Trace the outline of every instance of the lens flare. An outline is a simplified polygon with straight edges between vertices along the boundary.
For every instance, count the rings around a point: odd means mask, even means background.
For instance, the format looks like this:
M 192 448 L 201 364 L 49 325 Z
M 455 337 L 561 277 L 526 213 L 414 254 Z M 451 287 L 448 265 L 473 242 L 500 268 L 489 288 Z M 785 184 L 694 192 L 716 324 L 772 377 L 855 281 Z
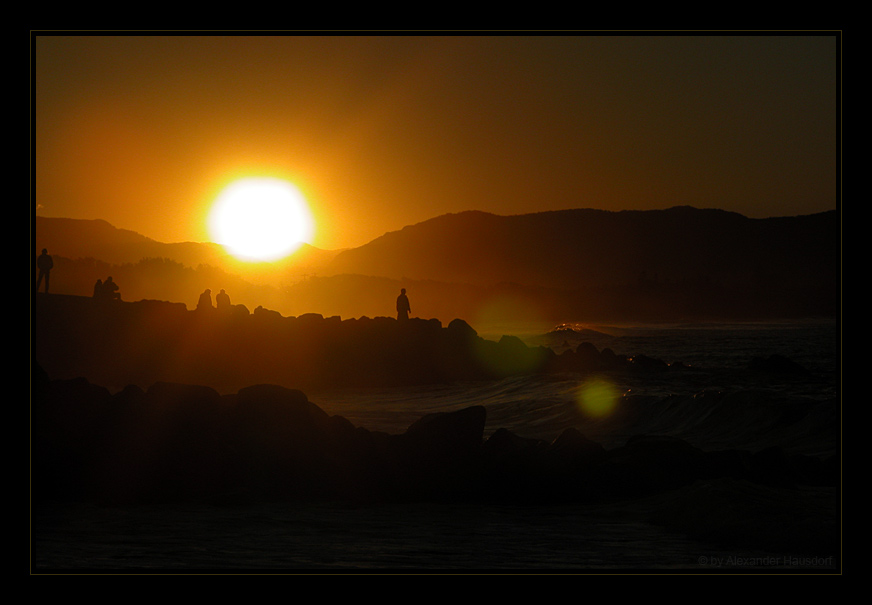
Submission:
M 611 414 L 617 406 L 620 399 L 620 392 L 615 386 L 606 380 L 601 378 L 594 378 L 585 382 L 578 390 L 576 396 L 576 400 L 579 407 L 583 413 L 591 417 L 600 418 Z
M 512 334 L 519 335 L 519 332 L 540 333 L 543 328 L 552 325 L 540 308 L 540 304 L 532 297 L 525 294 L 512 292 L 496 292 L 478 306 L 471 321 L 483 336 L 498 338 L 504 334 Z

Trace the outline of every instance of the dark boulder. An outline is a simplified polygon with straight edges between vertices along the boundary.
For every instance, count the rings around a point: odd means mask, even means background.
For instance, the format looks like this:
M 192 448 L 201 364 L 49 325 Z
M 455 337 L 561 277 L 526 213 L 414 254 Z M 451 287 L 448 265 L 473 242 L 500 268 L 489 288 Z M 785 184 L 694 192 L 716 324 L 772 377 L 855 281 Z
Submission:
M 256 419 L 261 422 L 271 424 L 291 424 L 305 430 L 316 427 L 324 427 L 329 417 L 322 409 L 309 401 L 305 393 L 299 390 L 271 384 L 261 384 L 243 388 L 238 391 L 235 402 L 234 411 L 238 418 Z
M 662 491 L 687 485 L 699 479 L 710 477 L 713 471 L 711 460 L 702 451 L 683 440 L 669 436 L 649 435 L 639 435 L 629 439 L 625 445 L 609 452 L 606 463 L 602 467 L 604 474 L 600 476 L 617 491 L 625 493 L 641 493 Z
M 517 463 L 524 457 L 535 456 L 534 452 L 540 452 L 547 448 L 547 444 L 541 440 L 522 437 L 505 428 L 499 428 L 484 442 L 482 449 L 485 456 L 490 460 L 497 462 L 507 462 L 511 464 Z
M 489 501 L 522 502 L 546 502 L 552 493 L 555 479 L 554 457 L 547 442 L 541 440 L 522 437 L 504 428 L 500 428 L 493 433 L 482 446 L 483 468 L 480 484 L 482 498 Z
M 604 348 L 599 355 L 599 361 L 601 369 L 610 370 L 616 370 L 625 369 L 627 361 L 625 357 L 617 355 L 611 348 Z
M 412 424 L 403 435 L 409 446 L 418 450 L 453 456 L 466 456 L 478 453 L 482 444 L 486 413 L 484 406 L 473 406 L 453 412 L 443 412 L 428 414 Z
M 599 369 L 602 363 L 601 354 L 593 344 L 589 342 L 582 342 L 577 348 L 575 352 L 579 363 L 582 369 L 589 370 L 594 370 Z
M 661 372 L 669 369 L 669 365 L 665 362 L 659 359 L 652 358 L 648 356 L 640 354 L 633 357 L 629 360 L 633 368 L 643 371 L 652 372 Z
M 477 332 L 464 320 L 458 318 L 451 321 L 446 328 L 449 339 L 455 342 L 468 344 L 478 337 Z
M 808 374 L 808 370 L 799 364 L 784 356 L 776 354 L 772 354 L 767 358 L 756 357 L 752 359 L 748 366 L 751 371 L 761 373 L 765 373 L 783 375 L 804 376 Z
M 275 385 L 261 384 L 240 389 L 228 414 L 228 447 L 232 454 L 227 473 L 237 488 L 258 498 L 275 499 L 319 497 L 328 493 L 335 470 L 335 460 L 332 454 L 331 429 L 335 431 L 339 422 L 331 422 L 330 417 L 316 405 L 310 402 L 304 392 Z
M 409 497 L 426 497 L 441 500 L 452 500 L 477 489 L 477 479 L 480 475 L 480 459 L 486 413 L 484 406 L 473 406 L 458 411 L 428 414 L 412 424 L 396 443 L 393 453 Z
M 571 427 L 564 430 L 554 441 L 551 445 L 552 450 L 561 457 L 576 464 L 593 464 L 602 461 L 605 456 L 606 452 L 605 448 L 600 444 L 584 436 L 578 429 Z
M 205 386 L 165 382 L 157 382 L 146 390 L 146 395 L 150 405 L 177 415 L 215 415 L 220 407 L 221 397 L 215 389 Z
M 792 487 L 805 482 L 804 478 L 793 457 L 778 446 L 771 446 L 753 454 L 751 459 L 750 478 L 754 481 L 761 484 L 784 487 Z
M 302 391 L 269 384 L 249 386 L 239 390 L 229 414 L 229 430 L 236 443 L 250 453 L 257 451 L 264 457 L 274 456 L 280 458 L 289 456 L 304 457 L 312 450 L 316 451 L 324 447 L 331 428 L 330 418 L 321 408 L 310 402 Z

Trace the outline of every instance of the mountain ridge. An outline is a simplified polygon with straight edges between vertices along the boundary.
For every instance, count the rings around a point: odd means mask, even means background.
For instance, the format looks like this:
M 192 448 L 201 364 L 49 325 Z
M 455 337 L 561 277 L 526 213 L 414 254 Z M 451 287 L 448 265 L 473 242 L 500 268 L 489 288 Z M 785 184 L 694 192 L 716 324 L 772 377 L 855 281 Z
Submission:
M 37 216 L 34 225 L 34 247 L 37 254 L 43 248 L 72 259 L 92 258 L 114 264 L 135 263 L 144 258 L 168 258 L 194 268 L 202 264 L 225 268 L 233 267 L 237 269 L 244 265 L 231 257 L 220 244 L 209 242 L 195 242 L 191 241 L 168 243 L 158 241 L 131 230 L 116 227 L 102 219 L 74 219 Z M 292 259 L 271 264 L 288 270 L 295 266 L 306 268 L 310 265 L 319 266 L 335 254 L 304 243 Z M 259 266 L 257 262 L 250 266 Z
M 837 258 L 838 238 L 832 239 L 830 246 L 822 245 L 829 233 L 836 237 L 835 211 L 797 217 L 751 219 L 730 211 L 679 206 L 664 210 L 615 212 L 593 209 L 574 209 L 505 216 L 473 211 L 442 215 L 386 234 L 362 246 L 338 253 L 329 266 L 330 273 L 362 273 L 392 278 L 432 279 L 493 285 L 505 281 L 544 287 L 565 287 L 567 280 L 594 285 L 614 285 L 631 282 L 645 275 L 674 280 L 697 279 L 706 276 L 737 281 L 748 278 L 747 266 L 774 274 L 791 275 L 797 270 L 783 254 L 786 250 L 815 267 L 824 256 L 829 262 Z
M 840 236 L 838 211 L 791 217 L 752 219 L 731 211 L 678 206 L 664 210 L 623 210 L 573 209 L 504 216 L 476 210 L 441 215 L 385 234 L 357 248 L 338 251 L 317 250 L 308 263 L 263 264 L 265 273 L 254 283 L 254 270 L 240 263 L 234 264 L 217 244 L 164 244 L 128 230 L 119 230 L 102 220 L 36 218 L 35 255 L 45 246 L 58 259 L 99 259 L 105 263 L 139 263 L 115 268 L 116 281 L 122 276 L 125 300 L 157 297 L 193 305 L 204 288 L 228 288 L 237 302 L 253 307 L 264 305 L 290 316 L 310 312 L 349 316 L 390 314 L 399 287 L 416 288 L 412 311 L 422 317 L 469 317 L 498 298 L 519 301 L 558 322 L 579 320 L 591 314 L 613 317 L 665 317 L 815 315 L 837 313 L 840 275 Z M 104 278 L 111 267 L 73 260 L 51 277 L 54 292 L 87 295 L 96 278 Z

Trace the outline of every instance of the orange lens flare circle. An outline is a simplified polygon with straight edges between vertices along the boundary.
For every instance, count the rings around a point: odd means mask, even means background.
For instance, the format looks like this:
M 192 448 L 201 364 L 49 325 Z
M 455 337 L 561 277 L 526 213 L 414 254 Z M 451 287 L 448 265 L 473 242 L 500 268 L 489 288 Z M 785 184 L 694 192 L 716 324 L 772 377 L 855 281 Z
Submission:
M 298 188 L 291 183 L 277 178 L 258 177 L 241 179 L 227 186 L 216 199 L 211 208 L 208 219 L 209 236 L 240 260 L 265 261 L 276 260 L 290 255 L 311 238 L 314 231 L 313 219 L 305 198 Z

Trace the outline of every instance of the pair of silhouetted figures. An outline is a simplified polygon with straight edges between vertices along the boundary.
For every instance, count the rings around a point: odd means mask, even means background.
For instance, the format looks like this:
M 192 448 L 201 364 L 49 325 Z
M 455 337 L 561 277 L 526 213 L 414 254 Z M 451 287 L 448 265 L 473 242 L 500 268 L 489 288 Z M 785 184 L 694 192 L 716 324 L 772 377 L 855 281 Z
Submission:
M 98 279 L 94 285 L 93 296 L 94 300 L 120 300 L 119 286 L 113 281 L 113 279 L 110 275 L 105 281 Z
M 211 289 L 206 289 L 200 296 L 197 305 L 197 310 L 204 310 L 213 309 L 211 294 Z M 230 297 L 222 288 L 215 298 L 218 310 L 229 310 L 231 306 Z

